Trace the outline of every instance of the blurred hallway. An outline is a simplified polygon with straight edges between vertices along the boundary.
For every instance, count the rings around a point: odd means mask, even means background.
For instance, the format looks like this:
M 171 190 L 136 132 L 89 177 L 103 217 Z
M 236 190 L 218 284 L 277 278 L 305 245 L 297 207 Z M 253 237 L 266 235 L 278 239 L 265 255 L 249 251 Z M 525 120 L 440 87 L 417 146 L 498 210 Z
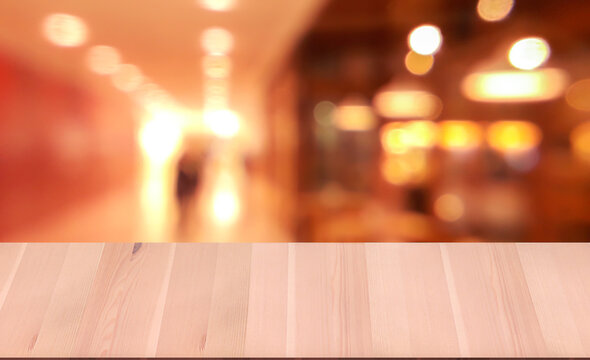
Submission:
M 297 0 L 180 0 L 164 4 L 161 0 L 83 2 L 71 0 L 4 0 L 0 5 L 0 241 L 218 241 L 282 241 L 329 242 L 414 241 L 578 242 L 590 240 L 590 24 L 590 1 L 468 0 L 454 3 L 442 0 Z

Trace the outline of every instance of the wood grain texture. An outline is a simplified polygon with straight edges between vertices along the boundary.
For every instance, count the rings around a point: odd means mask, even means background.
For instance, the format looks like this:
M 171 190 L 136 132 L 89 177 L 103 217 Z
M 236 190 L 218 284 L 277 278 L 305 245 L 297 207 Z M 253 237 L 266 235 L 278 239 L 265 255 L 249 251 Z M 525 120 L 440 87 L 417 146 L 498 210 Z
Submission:
M 590 244 L 503 244 L 471 243 L 451 244 L 395 243 L 345 244 L 111 244 L 21 244 L 0 244 L 0 356 L 134 356 L 251 356 L 395 356 L 418 357 L 494 356 L 589 357 L 590 352 Z

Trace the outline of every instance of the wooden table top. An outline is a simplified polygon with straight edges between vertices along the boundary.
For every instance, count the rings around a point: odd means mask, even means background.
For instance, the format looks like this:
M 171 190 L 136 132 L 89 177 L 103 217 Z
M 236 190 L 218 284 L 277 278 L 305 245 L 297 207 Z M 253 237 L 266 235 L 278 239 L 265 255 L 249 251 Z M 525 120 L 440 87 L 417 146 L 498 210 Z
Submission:
M 541 244 L 429 243 L 311 244 L 210 244 L 56 243 L 42 244 L 0 243 L 0 356 L 320 356 L 436 356 L 445 357 L 468 356 L 590 356 L 590 243 Z

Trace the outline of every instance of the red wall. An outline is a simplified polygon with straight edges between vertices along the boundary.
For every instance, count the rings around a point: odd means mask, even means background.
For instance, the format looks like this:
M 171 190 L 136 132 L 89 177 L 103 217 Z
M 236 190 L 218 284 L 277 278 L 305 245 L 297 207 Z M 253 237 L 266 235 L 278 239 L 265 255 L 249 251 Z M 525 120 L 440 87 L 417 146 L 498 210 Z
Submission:
M 129 181 L 133 178 L 135 153 L 133 123 L 129 108 L 123 101 L 116 102 L 98 97 L 91 92 L 29 69 L 7 58 L 0 56 L 0 236 L 27 226 L 44 217 L 64 209 Z

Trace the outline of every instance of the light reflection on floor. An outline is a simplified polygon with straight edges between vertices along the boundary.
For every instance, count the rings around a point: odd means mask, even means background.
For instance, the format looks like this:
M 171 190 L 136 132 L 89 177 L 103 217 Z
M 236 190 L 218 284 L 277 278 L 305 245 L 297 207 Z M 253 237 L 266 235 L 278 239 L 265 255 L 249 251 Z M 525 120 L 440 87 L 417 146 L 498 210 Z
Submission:
M 264 209 L 267 208 L 263 203 L 272 190 L 262 178 L 247 177 L 238 158 L 212 158 L 205 166 L 204 176 L 199 195 L 190 213 L 190 221 L 185 229 L 180 229 L 178 225 L 179 213 L 174 197 L 174 160 L 161 164 L 144 165 L 141 178 L 138 184 L 132 184 L 87 201 L 71 209 L 49 216 L 42 221 L 6 237 L 2 241 L 15 242 L 268 242 L 293 241 L 286 233 L 278 228 Z M 248 195 L 245 199 L 246 188 Z

